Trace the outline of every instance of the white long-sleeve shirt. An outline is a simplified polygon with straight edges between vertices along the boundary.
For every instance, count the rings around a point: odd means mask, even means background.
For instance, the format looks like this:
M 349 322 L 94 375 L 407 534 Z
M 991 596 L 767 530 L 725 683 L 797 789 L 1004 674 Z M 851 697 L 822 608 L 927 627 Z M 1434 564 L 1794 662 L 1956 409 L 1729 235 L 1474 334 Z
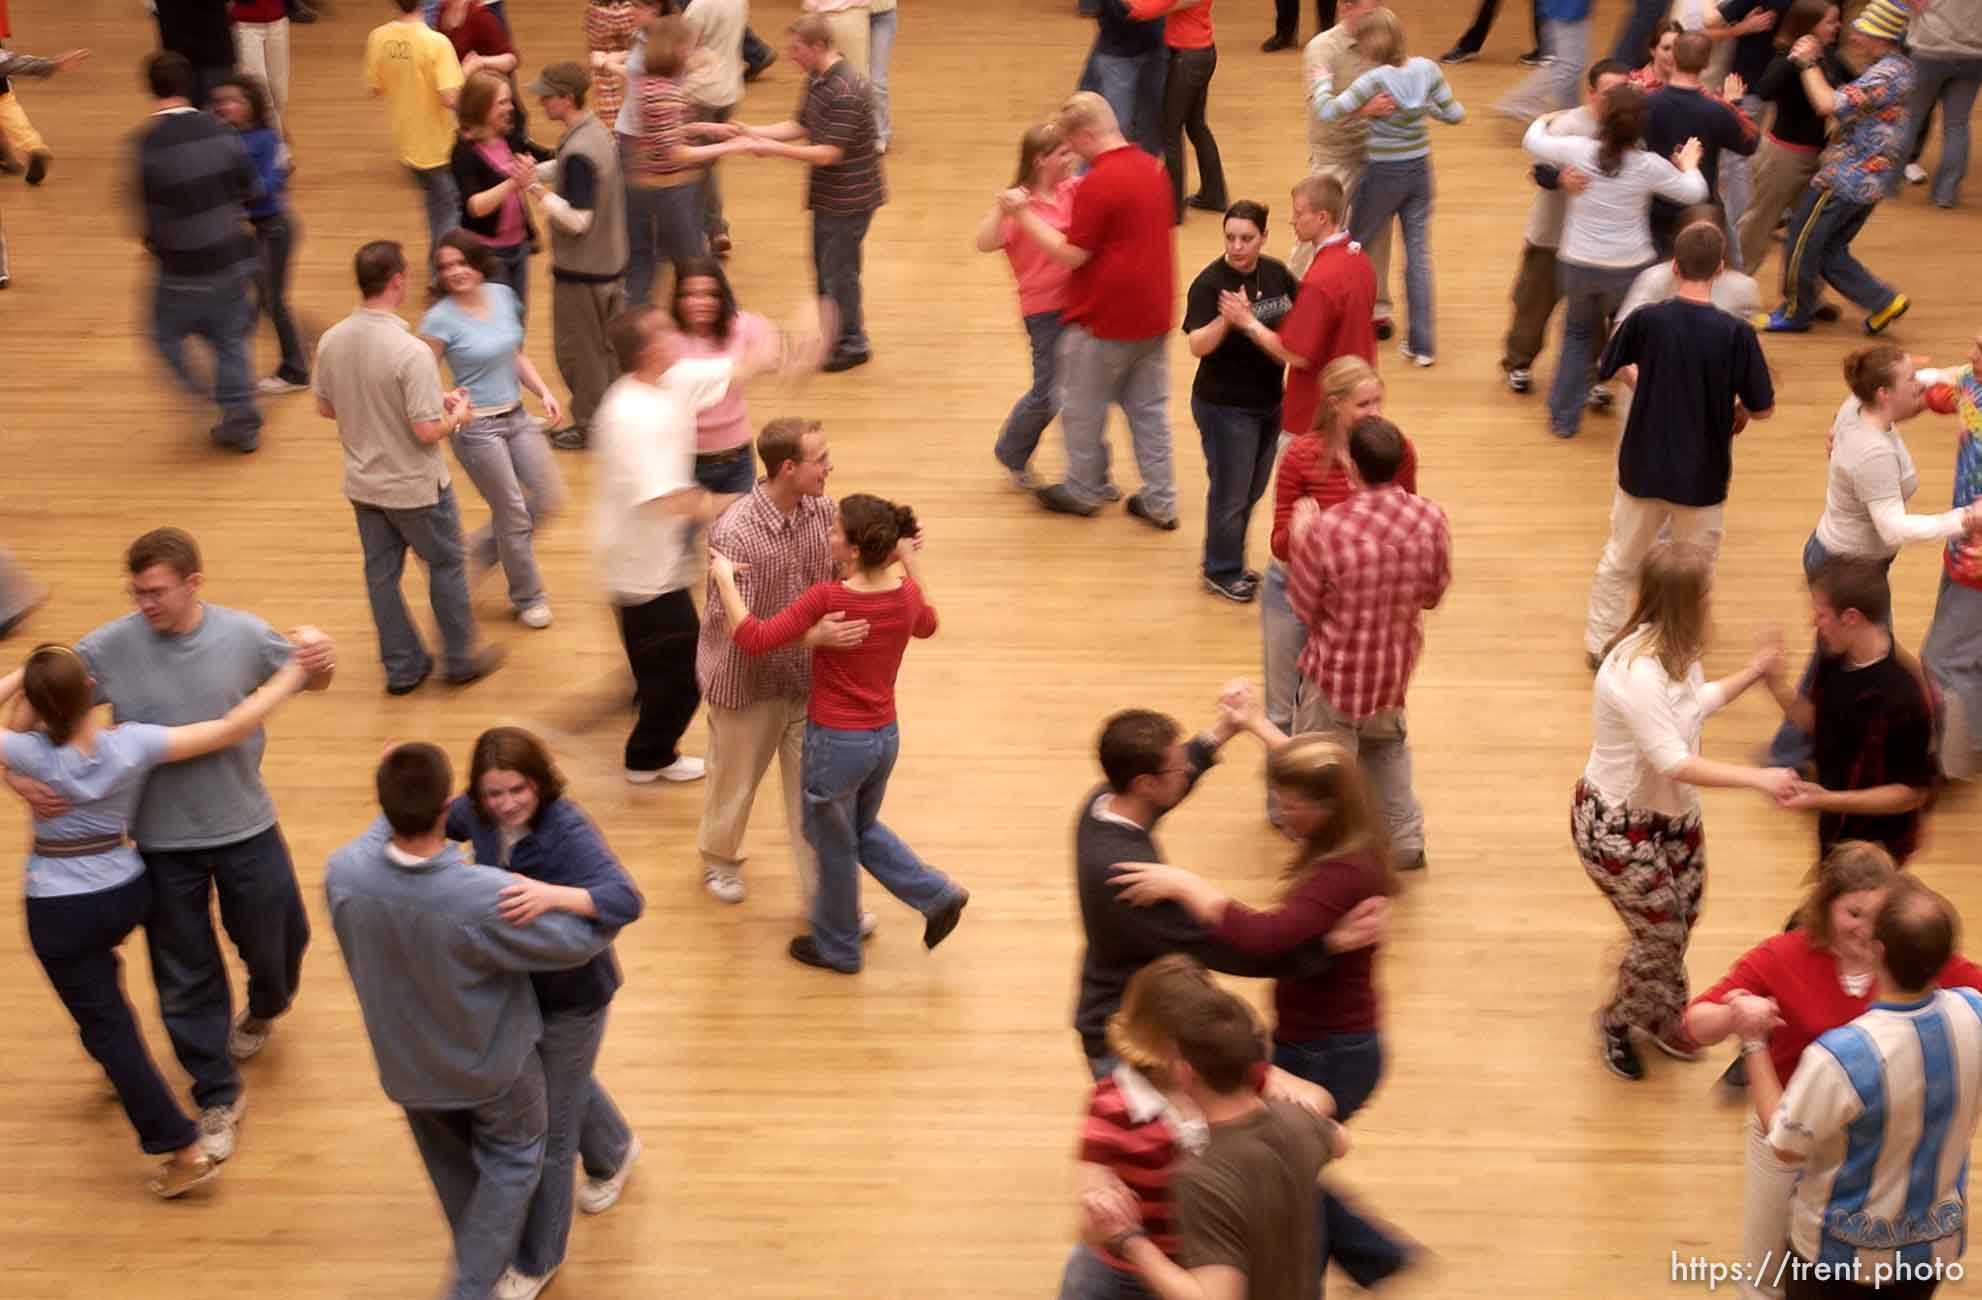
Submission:
M 1610 268 L 1639 267 L 1652 261 L 1655 255 L 1649 229 L 1648 208 L 1653 194 L 1683 205 L 1701 202 L 1707 198 L 1707 183 L 1697 169 L 1683 172 L 1666 159 L 1639 148 L 1625 151 L 1616 175 L 1605 175 L 1597 167 L 1602 145 L 1594 139 L 1550 135 L 1544 117 L 1529 125 L 1522 146 L 1535 159 L 1561 167 L 1572 166 L 1587 174 L 1590 184 L 1584 192 L 1570 197 L 1557 259 L 1579 265 Z
M 1887 558 L 1907 543 L 1946 540 L 1963 532 L 1964 510 L 1951 510 L 1934 514 L 1909 514 L 1905 505 L 1918 488 L 1918 475 L 1908 449 L 1895 428 L 1877 429 L 1864 419 L 1859 399 L 1848 395 L 1834 418 L 1826 506 L 1814 532 L 1820 545 L 1833 555 Z
M 1648 632 L 1642 629 L 1620 643 L 1598 669 L 1592 710 L 1593 742 L 1583 779 L 1608 802 L 1676 818 L 1699 809 L 1698 790 L 1669 774 L 1698 753 L 1704 719 L 1728 701 L 1719 683 L 1708 683 L 1697 661 L 1679 681 L 1672 680 L 1648 643 Z

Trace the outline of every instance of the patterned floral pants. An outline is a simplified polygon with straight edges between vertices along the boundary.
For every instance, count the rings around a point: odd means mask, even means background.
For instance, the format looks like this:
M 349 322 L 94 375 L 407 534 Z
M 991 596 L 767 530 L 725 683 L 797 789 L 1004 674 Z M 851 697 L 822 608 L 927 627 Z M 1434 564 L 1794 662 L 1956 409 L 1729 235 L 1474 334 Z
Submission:
M 1585 870 L 1619 914 L 1630 934 L 1630 946 L 1619 968 L 1615 995 L 1602 1012 L 1605 1027 L 1635 1026 L 1670 1044 L 1687 1044 L 1681 1018 L 1687 1002 L 1686 945 L 1701 908 L 1705 868 L 1703 827 L 1697 810 L 1677 818 L 1609 802 L 1585 782 L 1577 782 L 1571 809 L 1571 839 Z

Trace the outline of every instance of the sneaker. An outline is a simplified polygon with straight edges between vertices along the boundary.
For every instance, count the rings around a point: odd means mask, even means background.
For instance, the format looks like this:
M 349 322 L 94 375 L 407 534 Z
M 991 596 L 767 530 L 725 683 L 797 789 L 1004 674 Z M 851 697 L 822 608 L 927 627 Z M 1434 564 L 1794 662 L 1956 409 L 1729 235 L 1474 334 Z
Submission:
M 458 687 L 466 686 L 490 676 L 502 666 L 506 657 L 504 650 L 497 646 L 486 646 L 475 654 L 466 672 L 458 675 L 451 675 L 446 679 L 450 685 Z
M 703 779 L 706 774 L 706 764 L 703 758 L 685 755 L 678 755 L 677 759 L 671 764 L 659 770 L 655 775 L 661 780 L 673 783 L 687 783 Z
M 825 360 L 820 367 L 821 371 L 827 373 L 840 373 L 867 364 L 871 359 L 871 352 L 862 351 L 858 352 L 837 352 Z
M 554 431 L 548 436 L 553 449 L 568 451 L 582 450 L 587 446 L 588 434 L 585 426 L 574 424 Z
M 212 1158 L 204 1155 L 190 1165 L 169 1161 L 162 1165 L 158 1173 L 146 1181 L 147 1190 L 162 1199 L 172 1199 L 216 1177 L 219 1171 L 219 1163 Z
M 764 72 L 777 62 L 778 58 L 777 54 L 774 50 L 767 53 L 766 57 L 757 62 L 747 64 L 744 70 L 744 81 L 753 82 L 762 76 Z
M 1775 333 L 1801 333 L 1810 331 L 1811 326 L 1809 321 L 1798 321 L 1786 315 L 1784 308 L 1780 307 L 1769 313 L 1752 318 L 1751 324 L 1758 332 Z
M 1165 520 L 1154 514 L 1144 502 L 1141 492 L 1127 498 L 1126 509 L 1128 514 L 1161 531 L 1175 531 L 1179 526 L 1179 521 L 1174 515 Z
M 24 179 L 29 186 L 38 186 L 43 182 L 52 163 L 52 153 L 45 149 L 35 151 L 29 156 Z
M 234 1022 L 229 1034 L 228 1053 L 235 1061 L 245 1061 L 253 1057 L 262 1050 L 272 1032 L 272 1021 L 259 1019 L 244 1011 Z
M 541 1277 L 532 1277 L 518 1271 L 513 1266 L 505 1270 L 492 1292 L 493 1300 L 536 1300 L 555 1275 L 555 1269 Z
M 1628 1081 L 1642 1081 L 1645 1076 L 1645 1068 L 1631 1040 L 1630 1029 L 1626 1028 L 1613 1029 L 1605 1024 L 1601 1012 L 1594 1020 L 1599 1040 L 1601 1058 L 1606 1068 L 1619 1077 Z
M 1479 57 L 1479 50 L 1470 50 L 1462 45 L 1456 45 L 1439 57 L 1439 63 L 1450 65 L 1456 65 L 1473 61 Z
M 1010 485 L 1016 491 L 1036 494 L 1047 485 L 1027 468 L 1015 469 L 1001 465 Z
M 1841 319 L 1841 311 L 1836 303 L 1825 301 L 1812 310 L 1811 319 L 1818 322 L 1833 323 Z
M 1571 440 L 1577 437 L 1578 433 L 1577 429 L 1556 424 L 1551 422 L 1549 431 L 1552 436 L 1560 440 Z
M 1507 371 L 1505 375 L 1505 383 L 1510 390 L 1518 394 L 1525 394 L 1530 392 L 1532 388 L 1532 375 L 1530 370 L 1525 368 L 1514 368 Z
M 216 1163 L 225 1162 L 234 1152 L 237 1145 L 237 1131 L 245 1109 L 245 1095 L 241 1094 L 231 1103 L 206 1107 L 201 1110 L 197 1123 L 199 1145 L 204 1155 Z
M 1745 1056 L 1737 1055 L 1731 1062 L 1717 1081 L 1718 1085 L 1736 1093 L 1745 1093 L 1748 1083 L 1748 1073 Z
M 1681 1061 L 1694 1062 L 1704 1059 L 1705 1050 L 1697 1046 L 1689 1048 L 1682 1046 L 1677 1041 L 1669 1041 L 1656 1035 L 1651 1035 L 1652 1041 L 1657 1048 L 1670 1057 Z
M 392 696 L 402 696 L 407 695 L 418 689 L 428 678 L 431 674 L 431 668 L 423 671 L 416 677 L 406 682 L 397 684 L 388 682 L 386 688 L 387 693 Z
M 1892 300 L 1884 307 L 1867 318 L 1864 324 L 1864 331 L 1868 334 L 1878 334 L 1907 313 L 1910 307 L 1910 301 L 1904 293 L 1896 293 Z
M 874 913 L 863 909 L 859 915 L 859 937 L 864 941 L 871 939 L 878 929 L 878 919 Z
M 842 967 L 828 962 L 818 950 L 816 943 L 810 935 L 802 935 L 793 939 L 788 946 L 788 955 L 802 964 L 847 975 L 858 974 L 859 967 Z
M 1426 853 L 1421 849 L 1407 860 L 1400 862 L 1397 869 L 1400 871 L 1415 872 L 1427 871 L 1428 863 Z
M 279 375 L 270 375 L 259 380 L 256 387 L 258 393 L 265 396 L 281 395 L 304 391 L 308 388 L 308 384 L 295 382 L 284 378 Z
M 1427 353 L 1416 353 L 1406 344 L 1400 346 L 1400 354 L 1408 362 L 1422 368 L 1430 368 L 1435 362 L 1434 355 Z
M 642 785 L 652 784 L 660 780 L 660 769 L 641 769 L 625 768 L 624 773 L 625 780 L 631 784 Z
M 1531 68 L 1540 67 L 1546 60 L 1546 56 L 1540 48 L 1536 48 L 1517 56 L 1517 63 L 1521 66 Z
M 625 1156 L 618 1170 L 608 1178 L 598 1179 L 587 1177 L 583 1179 L 576 1193 L 576 1203 L 583 1213 L 596 1215 L 610 1209 L 620 1197 L 634 1165 L 644 1150 L 637 1134 L 632 1137 Z
M 1924 184 L 1928 179 L 1929 175 L 1925 168 L 1917 163 L 1908 163 L 1904 169 L 1904 176 L 1906 181 L 1911 184 Z M 33 183 L 31 171 L 30 176 L 30 183 Z
M 1294 43 L 1294 37 L 1277 32 L 1260 44 L 1260 50 L 1264 53 L 1272 53 L 1291 48 Z
M 45 590 L 30 598 L 26 606 L 13 616 L 0 621 L 0 639 L 5 639 L 20 627 L 48 598 Z
M 1123 494 L 1119 486 L 1110 481 L 1104 485 L 1099 495 L 1100 501 L 1111 504 L 1123 500 Z
M 1588 409 L 1599 411 L 1606 410 L 1612 406 L 1615 400 L 1613 392 L 1609 387 L 1600 384 L 1591 386 L 1586 395 L 1586 405 Z
M 1186 207 L 1203 211 L 1222 214 L 1230 204 L 1212 201 L 1201 193 L 1188 196 L 1185 201 Z
M 1395 330 L 1393 321 L 1389 318 L 1380 318 L 1373 321 L 1373 329 L 1375 338 L 1379 341 L 1388 341 L 1393 337 Z
M 1252 602 L 1257 594 L 1257 584 L 1242 576 L 1232 579 L 1217 579 L 1201 573 L 1201 580 L 1206 590 L 1234 603 L 1244 604 Z
M 924 939 L 926 949 L 932 950 L 954 931 L 970 898 L 968 891 L 959 888 L 957 896 L 936 912 L 929 915 L 926 920 Z
M 1080 502 L 1064 484 L 1055 484 L 1037 489 L 1035 496 L 1041 505 L 1049 511 L 1091 518 L 1097 512 L 1097 506 Z
M 743 880 L 733 872 L 724 872 L 711 867 L 704 869 L 702 879 L 703 887 L 713 897 L 726 904 L 738 904 L 745 900 L 747 891 Z
M 517 615 L 518 621 L 528 628 L 540 630 L 551 626 L 553 619 L 552 611 L 546 602 L 519 611 Z

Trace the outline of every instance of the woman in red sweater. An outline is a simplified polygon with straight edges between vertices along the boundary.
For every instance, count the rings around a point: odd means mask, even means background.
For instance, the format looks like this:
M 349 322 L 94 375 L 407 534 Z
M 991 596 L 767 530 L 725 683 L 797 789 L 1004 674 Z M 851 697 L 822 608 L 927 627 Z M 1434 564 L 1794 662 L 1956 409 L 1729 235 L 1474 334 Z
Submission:
M 1897 869 L 1885 849 L 1862 841 L 1843 841 L 1813 871 L 1813 883 L 1797 916 L 1796 928 L 1767 939 L 1739 959 L 1724 978 L 1696 998 L 1685 1013 L 1685 1029 L 1699 1043 L 1709 1046 L 1732 1034 L 1743 1039 L 1742 1055 L 1766 1050 L 1782 1087 L 1786 1087 L 1805 1049 L 1821 1035 L 1850 1022 L 1872 1006 L 1878 958 L 1873 948 L 1872 926 Z M 1789 1247 L 1790 1203 L 1801 1165 L 1784 1164 L 1773 1155 L 1756 1111 L 1751 1110 L 1745 1127 L 1747 1152 L 1741 1250 L 1750 1277 L 1765 1258 L 1780 1261 Z M 1982 968 L 1957 954 L 1936 979 L 1939 986 L 1982 988 Z M 1747 1295 L 1778 1295 L 1779 1291 L 1744 1288 Z
M 1218 942 L 1255 957 L 1277 956 L 1322 939 L 1344 916 L 1367 899 L 1396 893 L 1386 833 L 1354 754 L 1318 734 L 1289 738 L 1262 715 L 1249 687 L 1228 694 L 1222 708 L 1269 747 L 1267 774 L 1286 828 L 1299 842 L 1279 903 L 1256 911 L 1186 869 L 1153 863 L 1123 863 L 1114 882 L 1138 906 L 1175 900 L 1210 930 Z M 1319 976 L 1275 982 L 1274 1065 L 1326 1089 L 1334 1098 L 1338 1121 L 1346 1123 L 1374 1091 L 1383 1070 L 1374 969 L 1376 948 L 1372 946 L 1337 954 Z M 1369 1289 L 1409 1263 L 1409 1250 L 1326 1192 L 1322 1201 L 1329 1255 L 1360 1285 Z
M 729 618 L 733 640 L 747 654 L 760 655 L 799 639 L 826 614 L 838 612 L 869 625 L 866 640 L 848 650 L 820 646 L 815 655 L 801 772 L 805 835 L 819 858 L 819 878 L 809 934 L 792 940 L 789 955 L 805 964 L 850 974 L 861 969 L 858 871 L 863 865 L 890 893 L 925 915 L 925 946 L 933 949 L 955 928 L 969 893 L 926 864 L 877 818 L 900 746 L 894 694 L 898 669 L 909 639 L 933 637 L 938 625 L 936 609 L 926 601 L 918 570 L 919 530 L 912 510 L 863 493 L 842 499 L 833 537 L 836 565 L 847 578 L 816 584 L 778 614 L 764 621 L 752 616 L 737 586 L 737 565 L 712 551 L 709 565 Z

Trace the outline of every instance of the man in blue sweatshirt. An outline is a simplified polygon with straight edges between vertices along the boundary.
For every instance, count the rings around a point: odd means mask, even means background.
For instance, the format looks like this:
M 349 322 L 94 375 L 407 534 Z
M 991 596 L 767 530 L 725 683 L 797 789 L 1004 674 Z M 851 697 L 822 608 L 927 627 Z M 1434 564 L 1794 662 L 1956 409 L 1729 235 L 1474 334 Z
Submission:
M 435 745 L 398 745 L 383 757 L 375 777 L 383 817 L 331 857 L 324 883 L 335 933 L 358 997 L 384 1092 L 401 1105 L 452 1230 L 457 1271 L 446 1300 L 486 1300 L 513 1259 L 542 1165 L 547 1121 L 544 1075 L 536 1051 L 543 1023 L 530 973 L 579 966 L 607 947 L 613 933 L 575 915 L 552 911 L 525 925 L 511 925 L 500 914 L 500 895 L 516 878 L 506 871 L 470 863 L 444 837 L 453 774 L 445 756 Z

